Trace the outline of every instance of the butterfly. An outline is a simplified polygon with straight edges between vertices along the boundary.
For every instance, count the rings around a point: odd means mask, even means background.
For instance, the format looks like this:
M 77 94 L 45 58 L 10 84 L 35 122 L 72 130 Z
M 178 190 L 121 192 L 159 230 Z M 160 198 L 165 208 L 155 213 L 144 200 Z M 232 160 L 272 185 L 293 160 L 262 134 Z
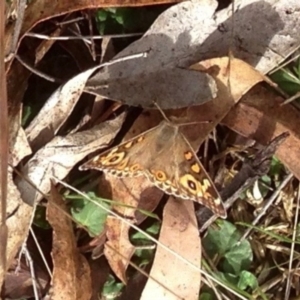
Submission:
M 223 218 L 227 216 L 226 210 L 217 190 L 209 176 L 186 138 L 180 131 L 179 126 L 166 119 L 158 125 L 127 141 L 123 142 L 119 145 L 108 150 L 93 158 L 80 166 L 80 170 L 96 169 L 106 172 L 118 177 L 123 177 L 146 176 L 154 185 L 168 194 L 186 200 L 191 200 L 199 203 L 209 208 L 215 214 Z

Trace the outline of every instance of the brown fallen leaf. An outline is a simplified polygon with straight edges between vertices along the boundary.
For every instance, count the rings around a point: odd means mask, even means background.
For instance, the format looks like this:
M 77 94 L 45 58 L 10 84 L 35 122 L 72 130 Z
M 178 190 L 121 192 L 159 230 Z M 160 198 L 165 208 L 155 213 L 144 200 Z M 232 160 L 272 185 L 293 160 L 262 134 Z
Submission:
M 211 101 L 199 106 L 192 107 L 187 109 L 186 114 L 185 122 L 198 122 L 192 126 L 182 126 L 182 132 L 187 138 L 195 150 L 200 146 L 209 134 L 221 121 L 236 104 L 246 92 L 259 82 L 266 80 L 264 76 L 248 64 L 241 60 L 234 58 L 230 59 L 230 72 L 228 69 L 229 57 L 223 57 L 205 61 L 191 66 L 190 69 L 209 72 L 216 81 L 218 89 L 218 94 L 216 98 Z M 201 121 L 210 121 L 207 123 L 201 123 Z
M 280 106 L 284 100 L 273 91 L 258 85 L 246 94 L 241 102 L 229 112 L 225 119 L 221 122 L 226 126 L 242 135 L 253 139 L 262 144 L 266 144 L 274 138 L 284 132 L 289 132 L 289 136 L 281 146 L 277 150 L 276 155 L 285 166 L 300 180 L 300 163 L 298 158 L 300 154 L 299 149 L 300 142 L 299 138 L 300 118 L 299 111 L 291 105 Z
M 59 179 L 64 179 L 69 173 L 76 163 L 77 163 L 90 153 L 106 146 L 110 143 L 112 138 L 116 135 L 126 114 L 122 114 L 115 119 L 108 121 L 96 126 L 91 130 L 88 130 L 69 135 L 65 137 L 57 136 L 37 152 L 35 154 L 27 163 L 22 170 L 23 174 L 27 176 L 32 181 L 33 185 L 23 178 L 18 178 L 17 185 L 22 194 L 23 201 L 32 205 L 35 201 L 39 201 L 44 197 L 35 187 L 39 187 L 39 190 L 46 194 L 50 191 L 50 179 L 54 176 Z
M 72 78 L 66 83 L 59 87 L 50 97 L 39 112 L 38 114 L 26 129 L 26 134 L 32 148 L 36 150 L 39 149 L 53 138 L 61 127 L 65 124 L 66 119 L 68 118 L 79 99 L 85 86 L 87 80 L 96 68 L 92 68 L 87 71 L 83 72 Z
M 27 204 L 23 202 L 19 191 L 13 181 L 12 172 L 13 171 L 9 170 L 8 177 L 8 199 L 7 214 L 9 217 L 6 222 L 8 229 L 8 238 L 6 248 L 6 257 L 7 267 L 9 267 L 13 261 L 22 244 L 26 240 L 33 212 L 33 208 Z M 4 278 L 6 272 L 1 272 L 0 277 Z
M 53 229 L 52 255 L 53 261 L 53 273 L 51 295 L 51 299 L 55 300 L 58 299 L 90 299 L 92 294 L 92 289 L 89 265 L 83 255 L 78 252 L 71 220 L 61 211 L 67 212 L 65 204 L 52 181 L 51 186 L 51 201 L 48 202 L 47 215 L 48 220 Z
M 153 107 L 153 98 L 164 109 L 176 108 L 199 105 L 213 98 L 216 93 L 215 84 L 208 75 L 186 70 L 191 64 L 208 59 L 228 55 L 229 49 L 233 50 L 234 55 L 243 60 L 264 73 L 275 67 L 299 45 L 299 38 L 298 31 L 290 28 L 300 28 L 300 20 L 298 14 L 300 7 L 300 2 L 294 1 L 292 5 L 290 0 L 242 0 L 237 2 L 233 23 L 231 6 L 216 12 L 218 1 L 206 1 L 186 1 L 171 7 L 161 14 L 143 37 L 119 53 L 116 57 L 125 57 L 134 53 L 147 53 L 147 57 L 125 61 L 108 67 L 96 73 L 87 83 L 87 89 L 102 96 L 118 100 L 132 106 Z M 271 25 L 265 27 L 266 22 Z
M 163 194 L 162 192 L 152 187 L 150 183 L 142 177 L 118 179 L 111 176 L 113 178 L 109 178 L 109 184 L 113 187 L 118 187 L 112 191 L 110 198 L 116 201 L 120 201 L 120 205 L 114 205 L 113 209 L 117 212 L 129 222 L 136 224 L 138 224 L 137 220 L 135 219 L 136 209 L 137 208 L 145 209 L 146 207 L 142 204 L 147 202 L 149 211 L 154 210 Z M 125 283 L 127 282 L 126 271 L 130 260 L 135 250 L 135 248 L 129 240 L 129 235 L 130 225 L 125 223 L 121 220 L 109 216 L 106 223 L 108 241 L 105 243 L 104 254 L 116 276 Z M 145 218 L 140 215 L 139 218 L 139 223 Z M 125 204 L 132 207 L 132 208 L 121 206 Z M 144 202 L 140 203 L 139 202 L 141 198 L 145 200 Z
M 201 243 L 196 220 L 193 203 L 189 201 L 174 200 L 171 196 L 164 209 L 163 220 L 156 252 L 153 264 L 148 281 L 143 291 L 141 300 L 151 299 L 175 299 L 182 299 L 191 300 L 198 299 L 199 295 L 201 279 L 200 272 L 190 266 L 160 246 L 160 243 L 172 250 L 195 266 L 196 268 L 200 268 L 201 256 Z
M 6 275 L 4 286 L 2 293 L 3 297 L 7 299 L 15 299 L 30 298 L 34 297 L 33 283 L 32 276 L 29 265 L 25 260 L 25 255 L 20 263 L 17 258 L 16 258 L 10 269 Z M 36 284 L 39 298 L 40 297 L 47 292 L 47 286 L 49 286 L 50 279 L 48 274 L 44 271 L 43 273 L 38 265 L 37 267 L 36 260 L 34 264 Z

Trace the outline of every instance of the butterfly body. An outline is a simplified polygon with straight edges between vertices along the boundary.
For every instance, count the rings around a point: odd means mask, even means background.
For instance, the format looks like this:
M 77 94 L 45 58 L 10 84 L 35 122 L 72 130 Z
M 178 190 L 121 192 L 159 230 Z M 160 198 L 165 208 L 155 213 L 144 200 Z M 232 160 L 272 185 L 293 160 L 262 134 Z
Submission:
M 81 170 L 90 169 L 95 169 L 104 171 L 116 176 L 121 177 L 145 176 L 156 186 L 168 194 L 187 200 L 192 200 L 206 206 L 216 214 L 222 217 L 226 217 L 226 211 L 217 191 L 209 176 L 200 162 L 189 143 L 179 129 L 178 125 L 173 124 L 167 120 L 163 120 L 159 125 L 95 157 L 80 167 Z

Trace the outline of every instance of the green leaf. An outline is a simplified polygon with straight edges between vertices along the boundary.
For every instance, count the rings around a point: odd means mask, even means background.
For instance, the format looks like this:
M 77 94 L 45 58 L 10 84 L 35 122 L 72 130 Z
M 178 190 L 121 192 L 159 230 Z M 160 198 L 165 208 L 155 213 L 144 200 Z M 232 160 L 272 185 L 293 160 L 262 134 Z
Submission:
M 273 156 L 271 162 L 269 174 L 272 176 L 274 176 L 280 174 L 284 168 L 284 165 L 282 163 L 277 157 Z
M 238 232 L 236 227 L 231 223 L 223 220 L 218 220 L 220 221 L 217 221 L 220 227 L 221 228 L 217 230 L 210 228 L 209 227 L 208 232 L 207 234 L 203 240 L 203 245 L 206 250 L 206 251 L 210 257 L 213 257 L 217 253 L 222 256 L 236 243 L 240 237 L 240 233 Z
M 138 249 L 138 247 L 135 251 L 135 256 L 139 258 L 137 263 L 140 268 L 141 268 L 149 264 L 153 259 L 155 249 Z
M 27 105 L 25 106 L 23 106 L 23 110 L 22 123 L 22 127 L 26 127 L 25 126 L 28 122 L 28 121 L 30 118 L 32 114 L 32 107 Z
M 159 222 L 155 222 L 149 227 L 145 230 L 145 232 L 151 235 L 157 235 L 160 229 L 160 224 Z M 149 241 L 149 239 L 142 233 L 138 231 L 137 231 L 131 235 L 130 239 L 132 242 L 136 241 L 140 241 L 139 242 L 143 240 Z
M 46 219 L 46 207 L 41 206 L 37 206 L 34 217 L 34 219 L 33 223 L 37 226 L 43 229 L 50 229 L 51 227 L 47 220 Z
M 290 95 L 293 95 L 297 93 L 300 89 L 300 85 L 299 74 L 295 74 L 288 69 L 284 68 L 270 75 L 271 79 L 277 83 L 282 89 Z
M 215 298 L 213 294 L 208 292 L 204 292 L 203 294 L 202 292 L 199 298 L 199 300 L 214 300 Z
M 97 14 L 96 12 L 96 17 L 98 21 L 103 22 L 107 20 L 108 16 L 108 12 L 106 10 L 100 9 L 102 10 L 98 10 Z
M 119 24 L 123 26 L 124 26 L 125 22 L 124 17 L 122 14 L 116 14 L 114 18 L 117 22 Z
M 85 227 L 88 228 L 89 232 L 92 236 L 96 236 L 100 234 L 104 229 L 105 224 L 108 212 L 99 206 L 92 202 L 85 199 L 81 201 L 73 201 L 74 205 L 71 209 L 72 216 L 76 221 Z M 111 204 L 104 201 L 100 198 L 95 197 L 95 198 L 91 197 L 95 203 L 96 202 L 109 209 Z
M 142 267 L 149 264 L 153 259 L 154 252 L 154 248 L 147 249 L 140 247 L 140 248 L 137 246 L 135 252 L 135 256 L 139 258 L 137 263 L 139 267 Z M 142 232 L 136 231 L 130 236 L 130 240 L 134 245 L 153 245 L 153 242 L 146 237 Z M 160 224 L 159 222 L 155 222 L 144 231 L 147 233 L 153 236 L 157 235 L 160 229 Z
M 241 290 L 246 290 L 248 287 L 254 290 L 258 287 L 258 283 L 257 279 L 253 273 L 246 271 L 242 271 L 240 275 L 239 276 L 239 281 L 237 285 Z
M 221 272 L 217 272 L 218 278 L 222 280 L 224 283 L 228 282 L 229 284 L 230 285 L 237 286 L 239 280 L 238 276 L 233 274 Z
M 116 299 L 120 294 L 120 292 L 124 286 L 124 284 L 116 281 L 114 277 L 111 275 L 109 275 L 108 279 L 104 285 L 103 287 L 101 300 L 102 298 L 102 297 L 106 299 Z
M 253 259 L 253 255 L 250 243 L 247 240 L 239 241 L 241 235 L 236 226 L 226 221 L 219 221 L 220 228 L 218 230 L 209 228 L 207 236 L 203 240 L 203 245 L 205 249 L 209 256 L 213 256 L 218 253 L 223 259 L 221 261 L 222 265 L 222 269 L 224 272 L 223 276 L 225 276 L 228 282 L 230 282 L 233 284 L 237 284 L 239 274 L 244 270 L 248 269 Z M 228 275 L 231 278 L 227 278 Z
M 104 9 L 112 15 L 116 14 L 116 13 L 118 9 L 119 8 L 113 7 L 109 8 Z
M 233 273 L 231 274 L 239 275 L 243 270 L 247 270 L 250 266 L 251 263 L 253 259 L 253 255 L 250 243 L 246 240 L 241 241 L 243 242 L 238 242 L 233 245 L 232 246 L 228 252 L 224 255 L 223 270 L 228 273 Z

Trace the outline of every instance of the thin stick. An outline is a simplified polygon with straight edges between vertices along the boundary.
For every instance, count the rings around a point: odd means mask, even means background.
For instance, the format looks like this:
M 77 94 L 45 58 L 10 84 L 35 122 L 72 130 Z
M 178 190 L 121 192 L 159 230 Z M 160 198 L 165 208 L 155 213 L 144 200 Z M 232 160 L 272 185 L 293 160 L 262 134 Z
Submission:
M 25 254 L 26 259 L 28 262 L 31 276 L 33 289 L 34 293 L 35 300 L 39 300 L 39 298 L 37 286 L 37 282 L 35 274 L 34 265 L 33 261 L 29 252 L 27 248 L 28 247 L 24 247 L 23 249 L 23 253 Z
M 0 276 L 1 274 L 0 283 L 0 287 L 2 284 L 2 280 L 6 272 L 7 265 L 6 264 L 6 251 L 8 234 L 8 230 L 6 222 L 7 198 L 7 189 L 8 167 L 8 110 L 7 99 L 6 78 L 4 60 L 4 53 L 5 49 L 4 45 L 5 19 L 5 1 L 0 1 L 0 69 L 0 127 L 0 211 Z
M 75 36 L 64 36 L 54 37 L 47 35 L 37 33 L 29 32 L 24 35 L 30 37 L 31 37 L 39 39 L 48 40 L 55 40 L 59 41 L 70 40 L 92 40 L 90 39 L 97 40 L 107 38 L 122 38 L 131 37 L 140 36 L 144 33 L 138 33 L 122 34 L 102 35 L 91 35 L 79 36 L 81 35 Z
M 45 257 L 39 243 L 33 230 L 32 231 L 32 226 L 30 226 L 30 232 L 40 254 L 45 266 L 50 277 L 52 280 L 52 275 L 51 270 Z M 52 202 L 51 202 L 52 204 L 54 203 Z

